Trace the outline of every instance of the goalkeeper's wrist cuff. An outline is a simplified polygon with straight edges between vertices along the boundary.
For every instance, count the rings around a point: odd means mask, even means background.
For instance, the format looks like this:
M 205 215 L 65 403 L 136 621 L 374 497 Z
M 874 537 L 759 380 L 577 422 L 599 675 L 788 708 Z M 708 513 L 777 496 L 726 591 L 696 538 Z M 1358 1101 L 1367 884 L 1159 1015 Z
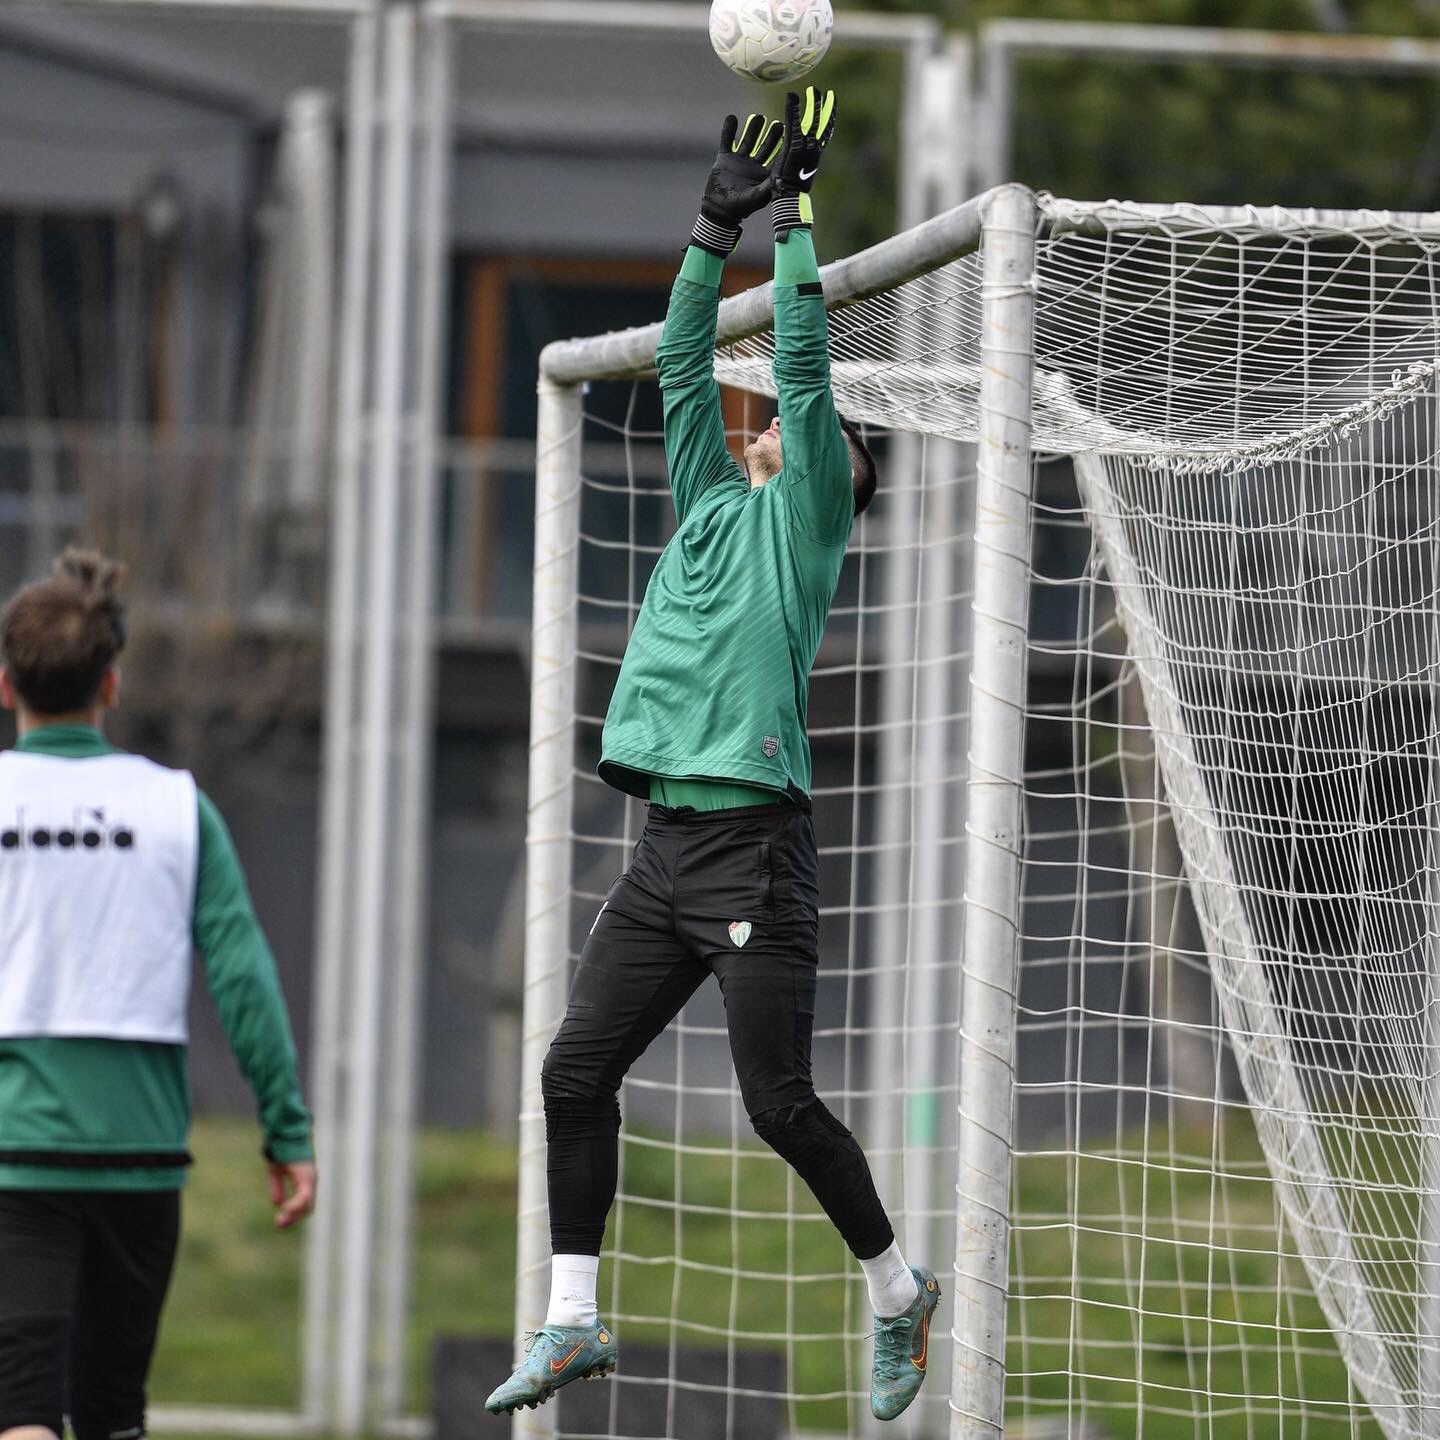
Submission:
M 790 232 L 798 228 L 809 228 L 813 221 L 813 212 L 806 195 L 782 195 L 775 198 L 770 206 L 775 240 L 781 242 L 787 239 Z
M 692 230 L 691 239 L 692 244 L 722 258 L 728 257 L 738 244 L 742 232 L 739 226 L 729 226 L 710 219 L 702 213 L 698 217 Z

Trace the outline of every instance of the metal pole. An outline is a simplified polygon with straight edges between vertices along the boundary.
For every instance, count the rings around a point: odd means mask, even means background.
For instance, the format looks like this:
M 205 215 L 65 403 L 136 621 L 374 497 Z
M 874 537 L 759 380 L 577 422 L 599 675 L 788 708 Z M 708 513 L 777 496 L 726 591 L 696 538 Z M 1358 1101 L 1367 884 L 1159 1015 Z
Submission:
M 535 566 L 532 615 L 531 725 L 528 788 L 526 903 L 517 1257 L 516 1358 L 521 1357 L 521 1335 L 542 1322 L 548 1294 L 550 1248 L 546 1191 L 544 1119 L 540 1083 L 541 1064 L 566 1003 L 570 941 L 571 845 L 574 768 L 582 404 L 580 387 L 555 383 L 546 373 L 546 355 L 542 353 L 537 432 Z M 513 1434 L 526 1437 L 549 1437 L 555 1434 L 555 1406 L 515 1413 Z
M 888 499 L 884 653 L 889 663 L 881 672 L 881 730 L 877 761 L 879 796 L 872 1039 L 868 1080 L 870 1125 L 882 1195 L 903 1200 L 902 1241 L 907 1256 L 933 1261 L 938 1237 L 935 1158 L 941 1133 L 936 1108 L 949 1076 L 935 1026 L 942 1009 L 943 965 L 950 948 L 940 908 L 947 878 L 944 872 L 948 796 L 938 779 L 951 768 L 944 762 L 950 674 L 953 547 L 924 543 L 923 537 L 950 533 L 949 509 L 954 501 L 941 470 L 953 454 L 952 446 L 908 434 L 897 436 L 893 454 L 897 492 Z M 902 130 L 905 152 L 913 157 L 902 188 L 902 224 L 907 228 L 959 201 L 965 161 L 955 148 L 969 71 L 950 50 L 937 55 L 917 42 L 908 50 Z M 926 1406 L 917 1406 L 904 1429 L 924 1427 Z M 863 1415 L 863 1434 L 876 1435 L 884 1426 Z M 919 346 L 925 330 L 924 320 L 906 326 Z
M 1427 748 L 1426 812 L 1430 819 L 1426 859 L 1426 973 L 1417 1035 L 1424 1058 L 1420 1116 L 1419 1217 L 1416 1251 L 1416 1399 L 1414 1423 L 1417 1434 L 1436 1433 L 1440 1407 L 1440 931 L 1436 931 L 1440 910 L 1440 732 L 1436 732 L 1440 717 L 1432 707 Z M 1427 678 L 1432 690 L 1440 676 L 1440 626 L 1432 615 L 1431 622 Z M 1440 538 L 1433 529 L 1429 560 L 1431 585 L 1440 581 Z M 1429 495 L 1436 495 L 1440 471 L 1433 447 L 1429 459 Z M 1431 435 L 1440 419 L 1440 396 L 1432 393 L 1430 411 Z
M 875 884 L 876 919 L 872 929 L 871 1039 L 867 1086 L 869 1094 L 867 1144 L 880 1193 L 890 1207 L 911 1202 L 904 1185 L 904 1135 L 903 1036 L 908 968 L 911 847 L 912 759 L 919 531 L 922 449 L 913 435 L 897 435 L 893 448 L 895 489 L 879 498 L 885 520 L 883 647 L 886 663 L 880 674 L 880 703 L 876 771 L 878 787 Z M 880 1423 L 866 1421 L 867 1433 Z M 903 1243 L 912 1242 L 907 1228 Z
M 975 49 L 969 35 L 951 36 L 942 58 L 943 65 L 932 72 L 932 85 L 939 90 L 938 113 L 943 117 L 949 112 L 939 131 L 943 144 L 943 161 L 947 198 L 935 210 L 939 213 L 984 188 L 977 178 L 976 144 Z
M 927 191 L 931 176 L 927 168 L 930 152 L 928 141 L 929 95 L 928 76 L 941 35 L 938 26 L 914 36 L 903 52 L 903 83 L 900 118 L 900 169 L 897 199 L 897 234 L 907 230 L 935 213 Z
M 625 29 L 695 36 L 703 25 L 703 11 L 691 0 L 608 0 L 601 6 L 590 0 L 430 0 L 426 8 L 434 14 L 479 26 L 530 31 L 553 27 L 581 33 Z M 848 11 L 836 33 L 836 43 L 857 46 L 902 48 L 918 36 L 938 36 L 940 25 L 929 16 Z
M 956 475 L 959 451 L 953 442 L 929 436 L 918 456 L 925 483 L 916 543 L 919 571 L 915 633 L 915 731 L 911 849 L 909 978 L 905 1030 L 907 1036 L 905 1154 L 908 1252 L 934 1257 L 938 1225 L 935 1163 L 943 1135 L 938 1098 L 952 1078 L 953 1055 L 943 1053 L 937 1026 L 943 1013 L 945 962 L 958 946 L 958 935 L 951 935 L 945 905 L 950 892 L 946 865 L 952 822 L 964 814 L 963 796 L 957 800 L 950 779 L 958 768 L 951 758 L 959 754 L 952 683 L 958 628 L 954 620 L 958 551 Z M 930 154 L 920 199 L 929 214 L 955 200 L 965 161 L 948 140 L 964 97 L 964 74 L 949 54 L 928 57 L 920 73 L 926 135 L 939 137 Z M 927 350 L 933 348 L 932 327 L 922 319 L 917 336 Z
M 984 210 L 980 422 L 977 469 L 966 908 L 962 1010 L 951 1440 L 1003 1436 L 1014 1047 L 1020 942 L 1021 858 L 1029 564 L 1035 224 L 1035 198 L 1021 186 L 1005 186 L 990 196 Z
M 393 814 L 392 749 L 395 690 L 403 402 L 408 353 L 406 318 L 412 162 L 414 11 L 397 5 L 386 12 L 384 143 L 379 241 L 375 395 L 370 443 L 372 463 L 366 534 L 367 611 L 361 696 L 363 735 L 356 818 L 355 931 L 351 953 L 348 1147 L 341 1182 L 347 1189 L 339 1309 L 337 1427 L 342 1435 L 360 1434 L 367 1416 L 374 1265 L 376 1162 L 381 1072 L 381 1015 L 384 975 L 391 949 L 393 914 L 387 903 L 394 855 L 390 832 Z
M 909 1205 L 904 1188 L 903 1086 L 895 1078 L 904 1073 L 902 1036 L 908 971 L 908 912 L 912 770 L 913 670 L 901 661 L 914 650 L 918 528 L 923 447 L 916 435 L 901 433 L 894 438 L 893 457 L 898 486 L 881 500 L 885 518 L 884 653 L 890 662 L 881 673 L 875 890 L 876 918 L 872 935 L 872 1032 L 867 1069 L 867 1135 L 880 1192 Z M 936 36 L 928 33 L 913 38 L 904 51 L 900 127 L 902 161 L 897 198 L 897 232 L 908 230 L 932 213 L 927 192 L 927 75 Z M 866 1418 L 867 1434 L 874 1423 Z
M 1326 69 L 1356 73 L 1433 74 L 1440 61 L 1440 42 L 1400 36 L 1323 34 L 1304 31 L 1262 31 L 1241 29 L 1080 21 L 1000 19 L 987 22 L 982 31 L 982 43 L 996 43 L 1011 53 L 1063 53 L 1163 61 L 1203 61 L 1230 65 Z
M 975 177 L 978 189 L 986 189 L 1000 185 L 1010 178 L 1011 160 L 1010 135 L 1012 122 L 1015 57 L 1012 49 L 991 26 L 982 28 L 978 51 L 979 63 L 976 144 L 974 157 Z
M 953 1075 L 953 1056 L 941 1043 L 945 960 L 953 953 L 946 909 L 949 823 L 961 806 L 952 804 L 952 664 L 953 523 L 954 493 L 943 468 L 953 447 L 932 437 L 922 451 L 925 485 L 918 545 L 918 587 L 914 645 L 915 677 L 912 759 L 912 814 L 909 838 L 908 950 L 903 1015 L 903 1064 L 897 1074 L 904 1101 L 904 1251 L 912 1262 L 936 1264 L 941 1199 L 937 1185 L 937 1163 L 942 1140 L 941 1099 Z M 917 1405 L 905 1433 L 926 1433 L 926 1405 Z M 939 1335 L 931 1343 L 938 1373 L 944 1368 Z
M 293 404 L 293 441 L 287 499 L 292 506 L 307 508 L 316 504 L 321 487 L 320 465 L 330 404 L 329 380 L 333 342 L 333 259 L 335 246 L 334 177 L 335 130 L 329 94 L 305 89 L 292 95 L 287 103 L 285 124 L 292 148 L 290 209 L 289 222 L 297 263 L 294 276 L 297 282 L 294 352 L 288 365 L 296 386 Z
M 315 1423 L 328 1423 L 333 1416 L 333 1284 L 335 1279 L 336 1231 L 345 1189 L 337 1181 L 342 1112 L 340 1034 L 345 966 L 348 951 L 349 845 L 352 818 L 353 720 L 357 675 L 361 477 L 360 421 L 363 407 L 365 345 L 369 299 L 370 224 L 377 41 L 375 16 L 361 15 L 352 27 L 348 83 L 349 98 L 344 212 L 345 244 L 342 311 L 335 410 L 335 471 L 330 503 L 331 524 L 321 819 L 310 1084 L 321 1176 L 316 1211 L 308 1227 L 304 1303 L 302 1412 Z
M 379 1413 L 386 1421 L 403 1414 L 405 1400 L 415 1136 L 420 1076 L 419 1041 L 422 1025 L 428 914 L 433 737 L 435 725 L 435 555 L 438 524 L 438 474 L 449 244 L 448 205 L 452 73 L 449 22 L 422 18 L 420 91 L 424 106 L 419 135 L 421 153 L 416 242 L 415 390 L 407 427 L 406 535 L 403 676 L 399 695 L 394 968 L 389 1010 L 384 1117 L 384 1209 L 380 1236 Z
M 909 975 L 909 908 L 913 774 L 913 716 L 915 673 L 901 658 L 914 655 L 917 594 L 917 566 L 924 446 L 915 434 L 897 434 L 892 452 L 898 487 L 883 499 L 885 522 L 884 654 L 890 662 L 881 673 L 875 899 L 877 907 L 871 947 L 874 966 L 872 1032 L 868 1068 L 868 1133 L 879 1189 L 909 1209 L 911 1199 L 905 1187 L 904 1085 L 896 1080 L 905 1073 L 903 1036 Z M 926 156 L 926 78 L 933 37 L 917 37 L 905 50 L 900 125 L 902 163 L 897 200 L 898 231 L 908 230 L 928 216 Z M 911 1244 L 916 1240 L 907 1225 L 901 1242 Z M 876 1424 L 865 1418 L 867 1434 Z
M 1238 67 L 1255 66 L 1354 73 L 1432 75 L 1440 64 L 1440 43 L 1397 36 L 1363 36 L 1080 21 L 998 19 L 982 25 L 979 44 L 981 101 L 977 121 L 976 188 L 983 189 L 1011 180 L 1016 59 L 1026 55 L 1078 55 L 1144 63 L 1200 62 Z

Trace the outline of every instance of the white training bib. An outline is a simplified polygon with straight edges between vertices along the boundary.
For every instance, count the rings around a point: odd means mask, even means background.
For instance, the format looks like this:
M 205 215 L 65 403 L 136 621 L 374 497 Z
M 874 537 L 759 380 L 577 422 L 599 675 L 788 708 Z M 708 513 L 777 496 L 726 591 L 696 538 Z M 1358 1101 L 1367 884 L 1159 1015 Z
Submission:
M 69 758 L 11 750 L 0 752 L 0 1038 L 82 1036 L 186 1044 L 199 831 L 196 787 L 192 775 L 129 754 Z

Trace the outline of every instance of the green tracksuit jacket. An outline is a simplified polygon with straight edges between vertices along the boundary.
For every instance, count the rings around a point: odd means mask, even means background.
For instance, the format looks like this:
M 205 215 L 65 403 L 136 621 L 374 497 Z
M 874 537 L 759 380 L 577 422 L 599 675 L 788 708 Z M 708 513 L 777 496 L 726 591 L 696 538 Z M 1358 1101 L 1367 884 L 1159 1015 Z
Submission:
M 28 1037 L 0 1040 L 0 1189 L 169 1190 L 184 1184 L 190 1109 L 186 1045 L 88 1038 Z M 242 1070 L 256 1096 L 265 1146 L 272 1158 L 285 1163 L 312 1159 L 310 1118 L 300 1093 L 295 1048 L 273 958 L 253 910 L 244 877 L 225 823 L 208 797 L 198 791 L 199 847 L 192 935 L 224 1028 Z M 16 749 L 72 758 L 109 754 L 112 749 L 98 731 L 84 726 L 50 726 L 28 732 Z M 175 1154 L 175 1164 L 107 1169 L 104 1158 L 118 1153 Z M 63 1156 L 67 1164 L 44 1164 L 51 1155 Z
M 775 373 L 785 468 L 768 483 L 752 490 L 728 451 L 713 365 L 721 260 L 692 246 L 674 285 L 658 356 L 667 460 L 679 528 L 657 562 L 617 680 L 603 734 L 600 776 L 615 787 L 649 799 L 651 776 L 732 781 L 779 791 L 811 789 L 811 761 L 807 733 L 809 675 L 834 596 L 853 520 L 852 464 L 831 394 L 826 315 L 810 232 L 798 229 L 775 248 Z

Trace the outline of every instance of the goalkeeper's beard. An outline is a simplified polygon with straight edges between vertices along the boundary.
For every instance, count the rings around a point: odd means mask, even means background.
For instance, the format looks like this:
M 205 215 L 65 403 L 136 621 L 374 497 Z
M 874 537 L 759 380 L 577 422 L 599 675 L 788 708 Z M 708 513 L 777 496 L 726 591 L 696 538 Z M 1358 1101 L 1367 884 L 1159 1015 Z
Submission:
M 783 460 L 779 439 L 770 431 L 766 431 L 744 449 L 744 467 L 751 489 L 764 484 L 781 471 Z

